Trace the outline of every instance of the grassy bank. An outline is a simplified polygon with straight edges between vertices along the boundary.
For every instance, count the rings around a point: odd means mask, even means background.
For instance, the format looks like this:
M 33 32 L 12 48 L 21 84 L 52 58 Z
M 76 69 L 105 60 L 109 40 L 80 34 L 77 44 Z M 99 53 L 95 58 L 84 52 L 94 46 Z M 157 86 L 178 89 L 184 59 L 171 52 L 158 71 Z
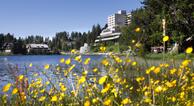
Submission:
M 0 56 L 5 56 L 14 55 L 11 53 L 0 52 Z
M 162 60 L 163 58 L 168 59 L 182 60 L 186 58 L 194 59 L 194 54 L 189 54 L 189 55 L 184 53 L 176 54 L 164 53 L 166 54 L 161 53 L 155 54 L 157 53 L 149 53 L 145 55 L 145 58 L 148 59 Z

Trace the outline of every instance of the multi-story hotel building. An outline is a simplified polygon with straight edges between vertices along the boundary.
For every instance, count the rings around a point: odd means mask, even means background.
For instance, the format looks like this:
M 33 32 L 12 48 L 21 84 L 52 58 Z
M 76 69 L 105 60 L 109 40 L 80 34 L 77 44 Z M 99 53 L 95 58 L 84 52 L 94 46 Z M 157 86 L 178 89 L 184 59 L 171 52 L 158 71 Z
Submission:
M 130 22 L 131 14 L 126 12 L 126 10 L 119 10 L 118 13 L 112 14 L 114 15 L 109 16 L 107 20 L 108 20 L 108 27 L 101 32 L 100 37 L 99 35 L 95 41 L 97 43 L 101 41 L 105 41 L 116 40 L 120 37 L 121 33 L 120 31 L 120 27 L 124 26 L 129 25 L 131 21 Z

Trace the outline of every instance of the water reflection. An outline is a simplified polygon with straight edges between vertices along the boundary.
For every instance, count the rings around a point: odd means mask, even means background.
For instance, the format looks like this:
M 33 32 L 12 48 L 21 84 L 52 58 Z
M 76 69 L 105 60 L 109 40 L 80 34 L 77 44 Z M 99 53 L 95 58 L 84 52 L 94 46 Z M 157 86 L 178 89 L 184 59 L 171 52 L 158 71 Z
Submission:
M 73 73 L 75 73 L 80 76 L 84 70 L 92 70 L 93 68 L 94 67 L 98 65 L 97 63 L 104 57 L 102 56 L 91 56 L 93 55 L 82 56 L 82 60 L 84 60 L 89 57 L 91 58 L 91 62 L 93 62 L 86 66 L 76 63 L 76 61 L 72 61 L 72 64 L 76 64 L 76 66 L 71 72 L 69 76 L 69 78 L 64 78 L 64 74 L 62 74 L 62 70 L 63 72 L 68 66 L 64 64 L 60 64 L 59 61 L 62 58 L 66 59 L 70 58 L 70 55 L 57 55 L 45 56 L 41 56 L 35 55 L 37 56 L 30 55 L 32 56 L 1 56 L 0 59 L 0 90 L 6 83 L 10 82 L 13 83 L 15 76 L 17 76 L 21 74 L 24 74 L 28 79 L 30 83 L 34 79 L 33 75 L 37 72 L 38 76 L 42 78 L 42 82 L 45 83 L 48 81 L 48 78 L 52 78 L 52 83 L 55 83 L 56 81 L 60 81 L 64 83 L 68 84 L 73 83 L 75 79 L 73 75 Z M 44 70 L 44 65 L 46 64 L 50 64 L 50 67 L 48 71 Z M 59 67 L 57 66 L 61 66 L 61 73 L 59 73 L 56 71 L 56 67 Z M 88 71 L 88 75 L 91 77 L 92 75 L 91 71 Z M 30 62 L 31 63 L 34 65 L 31 67 L 29 67 Z M 46 75 L 42 73 L 45 72 L 47 76 L 44 76 Z M 62 78 L 63 76 L 64 80 L 62 81 Z M 70 90 L 72 86 L 70 84 Z

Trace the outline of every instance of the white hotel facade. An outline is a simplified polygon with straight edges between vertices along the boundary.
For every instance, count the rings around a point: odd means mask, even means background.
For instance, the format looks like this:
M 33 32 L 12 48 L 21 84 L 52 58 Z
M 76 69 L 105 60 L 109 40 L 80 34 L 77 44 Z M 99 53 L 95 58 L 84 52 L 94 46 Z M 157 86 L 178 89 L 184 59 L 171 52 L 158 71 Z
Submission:
M 124 26 L 129 25 L 131 21 L 130 22 L 131 14 L 126 12 L 126 10 L 119 10 L 118 13 L 112 14 L 114 15 L 109 16 L 107 20 L 108 20 L 108 27 L 102 31 L 95 41 L 95 43 L 101 42 L 105 41 L 116 40 L 120 37 L 121 33 L 120 31 L 120 27 Z

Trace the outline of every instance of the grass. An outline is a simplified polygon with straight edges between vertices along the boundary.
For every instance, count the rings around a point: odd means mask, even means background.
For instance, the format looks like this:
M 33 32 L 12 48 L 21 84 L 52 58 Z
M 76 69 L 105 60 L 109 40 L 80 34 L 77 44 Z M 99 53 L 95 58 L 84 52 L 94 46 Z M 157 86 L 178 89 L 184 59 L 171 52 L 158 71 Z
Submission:
M 10 53 L 0 52 L 0 56 L 5 56 L 12 55 L 12 53 Z
M 145 58 L 146 56 L 146 59 L 151 59 L 162 60 L 164 56 L 165 59 L 173 59 L 182 60 L 188 57 L 191 59 L 194 59 L 194 54 L 190 54 L 190 55 L 184 53 L 176 54 L 164 53 L 166 54 L 161 53 L 155 54 L 157 53 L 148 53 L 150 54 L 146 54 Z

